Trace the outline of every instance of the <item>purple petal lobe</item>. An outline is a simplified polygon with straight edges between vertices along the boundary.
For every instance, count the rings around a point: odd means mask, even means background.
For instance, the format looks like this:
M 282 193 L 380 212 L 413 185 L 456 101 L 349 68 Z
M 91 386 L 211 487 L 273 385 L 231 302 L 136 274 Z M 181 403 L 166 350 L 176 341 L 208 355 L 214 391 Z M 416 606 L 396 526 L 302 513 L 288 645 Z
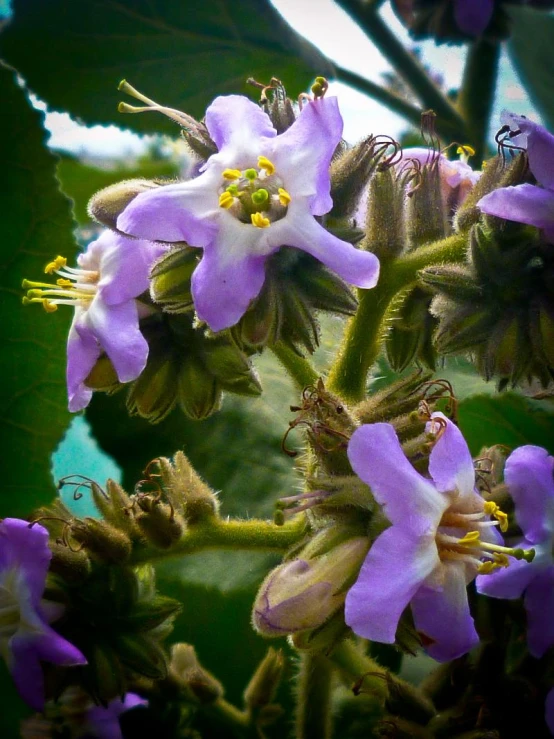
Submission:
M 363 482 L 369 485 L 375 498 L 384 508 L 385 515 L 393 523 L 416 534 L 434 534 L 439 521 L 448 504 L 447 498 L 438 493 L 434 486 L 417 472 L 405 456 L 392 425 L 385 423 L 379 423 L 362 426 L 355 431 L 348 446 L 348 457 L 353 469 Z
M 519 128 L 527 137 L 527 149 L 530 168 L 537 181 L 544 187 L 554 191 L 554 136 L 547 131 L 544 127 L 524 117 L 514 117 L 514 122 L 516 122 Z
M 343 122 L 338 107 L 337 97 L 326 97 L 307 103 L 303 108 L 299 116 L 292 126 L 274 140 L 270 158 L 284 181 L 284 185 L 293 197 L 309 197 L 311 215 L 323 215 L 331 209 L 329 166 L 335 150 L 342 136 Z
M 544 229 L 550 238 L 554 232 L 554 192 L 529 184 L 524 184 L 513 187 L 500 188 L 484 196 L 477 205 L 485 213 L 505 219 L 515 221 Z
M 534 657 L 539 658 L 554 644 L 554 566 L 552 566 L 543 569 L 530 583 L 525 593 L 524 602 L 527 613 L 527 638 L 529 651 Z
M 131 301 L 117 305 L 106 306 L 98 295 L 91 305 L 86 314 L 87 323 L 99 341 L 112 363 L 117 373 L 120 382 L 128 382 L 137 378 L 145 367 L 148 354 L 148 345 L 138 326 L 138 315 L 136 301 Z
M 455 20 L 459 28 L 465 33 L 472 36 L 477 36 L 481 35 L 488 25 L 491 19 L 494 8 L 494 0 L 455 0 L 454 12 Z
M 515 504 L 516 518 L 526 537 L 532 543 L 539 543 L 554 533 L 554 460 L 544 448 L 530 445 L 517 448 L 507 459 L 505 470 L 505 480 Z
M 265 280 L 265 256 L 253 255 L 242 255 L 230 261 L 227 253 L 221 254 L 221 249 L 212 248 L 204 250 L 204 256 L 192 276 L 192 293 L 197 313 L 200 319 L 205 321 L 213 331 L 217 332 L 237 323 L 246 311 L 251 301 L 259 294 Z M 233 244 L 228 242 L 227 246 L 231 251 Z
M 19 570 L 24 578 L 30 604 L 36 608 L 44 591 L 45 580 L 52 554 L 48 544 L 49 535 L 46 529 L 38 523 L 30 527 L 28 522 L 19 519 L 7 518 L 0 523 L 0 572 L 13 569 Z
M 76 311 L 75 318 L 69 333 L 67 347 L 67 368 L 66 372 L 68 392 L 68 407 L 71 412 L 78 412 L 87 406 L 92 396 L 92 391 L 84 385 L 84 381 L 89 374 L 101 353 L 101 347 L 91 331 L 86 325 L 81 325 L 82 319 Z
M 275 228 L 275 236 L 269 235 L 273 240 L 302 250 L 310 254 L 336 273 L 345 281 L 358 287 L 368 289 L 376 285 L 379 274 L 379 261 L 374 254 L 357 249 L 352 245 L 339 239 L 331 234 L 321 226 L 315 220 L 306 210 L 305 204 L 294 200 L 289 206 L 286 217 L 269 228 Z
M 358 579 L 346 596 L 345 615 L 346 622 L 357 635 L 376 641 L 387 643 L 394 643 L 399 618 L 421 584 L 439 564 L 438 553 L 432 536 L 420 537 L 393 526 L 380 535 L 373 544 L 361 569 Z
M 17 689 L 23 699 L 33 710 L 41 712 L 44 707 L 44 675 L 33 643 L 28 639 L 13 638 L 10 645 L 11 649 L 11 660 L 10 671 Z
M 535 577 L 537 573 L 535 567 L 523 560 L 511 560 L 509 566 L 496 571 L 488 575 L 479 575 L 476 580 L 477 589 L 479 593 L 492 597 L 504 599 L 515 599 L 520 597 L 529 584 Z M 521 542 L 516 546 L 523 546 L 529 542 Z
M 220 151 L 225 147 L 233 148 L 239 157 L 252 149 L 252 141 L 261 137 L 270 138 L 276 137 L 276 132 L 268 116 L 254 103 L 244 96 L 231 95 L 217 97 L 208 108 L 206 112 L 205 122 L 211 137 Z M 255 166 L 257 162 L 253 162 L 250 166 Z
M 142 240 L 128 238 L 119 234 L 113 233 L 113 245 L 104 253 L 102 261 L 102 275 L 98 285 L 103 301 L 108 305 L 115 305 L 134 299 L 149 288 L 149 274 L 152 263 L 167 250 L 167 246 Z
M 458 427 L 441 413 L 432 413 L 432 420 L 426 426 L 426 431 L 438 433 L 441 427 L 436 419 L 440 419 L 446 426 L 442 431 L 431 452 L 429 460 L 429 472 L 438 490 L 442 492 L 457 490 L 463 495 L 472 495 L 475 484 L 475 476 L 473 462 L 467 443 Z
M 129 235 L 156 241 L 176 242 L 185 241 L 193 246 L 204 247 L 212 241 L 217 230 L 217 215 L 220 210 L 218 200 L 221 170 L 213 166 L 196 179 L 172 185 L 167 185 L 140 194 L 130 203 L 117 220 L 118 229 Z
M 464 566 L 455 562 L 444 562 L 443 566 L 444 570 L 444 579 L 442 588 L 438 591 L 424 585 L 416 594 L 411 604 L 416 629 L 434 642 L 425 648 L 429 655 L 439 661 L 450 661 L 470 651 L 480 641 L 469 610 Z

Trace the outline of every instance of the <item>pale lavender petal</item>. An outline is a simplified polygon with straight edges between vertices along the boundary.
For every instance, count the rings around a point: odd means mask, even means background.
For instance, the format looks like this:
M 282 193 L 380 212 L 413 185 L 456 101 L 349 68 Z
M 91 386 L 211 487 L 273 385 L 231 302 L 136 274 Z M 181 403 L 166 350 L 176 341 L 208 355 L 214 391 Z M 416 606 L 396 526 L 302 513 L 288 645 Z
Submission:
M 513 116 L 513 121 L 527 138 L 527 150 L 530 168 L 537 181 L 546 188 L 550 189 L 554 189 L 554 136 L 547 131 L 544 127 L 530 120 L 523 116 Z
M 325 97 L 305 104 L 300 114 L 292 126 L 273 141 L 270 158 L 284 182 L 284 186 L 293 197 L 309 197 L 311 215 L 323 215 L 331 209 L 329 166 L 335 150 L 342 136 L 343 124 L 336 97 Z
M 534 657 L 540 658 L 554 643 L 554 565 L 542 570 L 532 581 L 525 592 L 524 603 L 527 613 L 527 639 L 529 651 Z
M 432 419 L 426 426 L 426 431 L 440 434 L 431 452 L 429 459 L 429 472 L 438 490 L 442 492 L 458 490 L 462 496 L 468 495 L 472 497 L 475 485 L 475 475 L 473 461 L 467 444 L 459 428 L 441 412 L 432 413 Z M 444 429 L 441 424 L 447 424 Z
M 354 471 L 362 481 L 369 485 L 375 498 L 384 508 L 384 513 L 391 522 L 418 535 L 430 533 L 434 535 L 442 514 L 448 505 L 448 499 L 437 491 L 431 482 L 423 478 L 414 468 L 405 456 L 392 425 L 385 423 L 378 423 L 362 426 L 354 432 L 348 446 L 348 457 Z
M 362 567 L 357 581 L 347 594 L 345 608 L 345 619 L 347 624 L 358 635 L 371 640 L 387 643 L 394 643 L 399 618 L 421 584 L 440 563 L 433 536 L 417 536 L 396 526 L 392 526 L 380 535 L 373 544 Z
M 73 413 L 81 410 L 87 406 L 92 396 L 92 390 L 84 385 L 84 381 L 94 366 L 102 351 L 98 341 L 89 328 L 82 324 L 82 316 L 76 315 L 69 333 L 67 347 L 67 367 L 66 372 L 68 392 L 68 408 Z
M 254 142 L 261 137 L 272 138 L 276 137 L 276 132 L 268 116 L 262 111 L 260 107 L 244 96 L 230 95 L 217 97 L 207 109 L 205 119 L 206 126 L 213 140 L 220 151 L 224 148 L 231 148 L 239 160 L 251 150 Z M 255 161 L 246 166 L 256 167 L 257 162 Z M 242 167 L 242 162 L 236 166 Z
M 517 560 L 511 559 L 508 567 L 496 571 L 487 575 L 479 575 L 476 579 L 476 585 L 478 592 L 486 596 L 504 599 L 515 599 L 520 597 L 529 584 L 537 575 L 537 570 L 533 565 L 523 560 Z M 525 545 L 524 541 L 514 546 Z
M 554 239 L 554 192 L 529 184 L 496 189 L 479 200 L 477 205 L 485 213 L 505 219 L 531 225 L 545 230 L 547 237 Z
M 149 288 L 149 273 L 153 263 L 169 249 L 167 245 L 126 237 L 119 234 L 113 233 L 113 242 L 110 248 L 103 254 L 101 276 L 98 286 L 102 299 L 107 305 L 119 304 L 135 298 Z
M 135 300 L 117 305 L 108 306 L 104 304 L 101 298 L 97 296 L 90 306 L 86 314 L 87 324 L 94 333 L 111 361 L 121 383 L 128 382 L 137 378 L 145 367 L 148 355 L 148 344 L 139 329 L 137 307 Z
M 252 300 L 259 294 L 265 280 L 265 256 L 242 254 L 229 260 L 229 253 L 222 249 L 211 248 L 205 250 L 203 258 L 193 274 L 191 284 L 195 308 L 199 318 L 207 323 L 214 332 L 220 331 L 237 323 L 248 308 Z M 232 250 L 233 244 L 228 242 L 227 247 Z
M 212 241 L 217 230 L 217 215 L 220 210 L 218 200 L 218 189 L 221 177 L 221 168 L 211 167 L 196 179 L 171 185 L 167 185 L 139 194 L 126 208 L 117 220 L 117 228 L 126 234 L 154 241 L 177 242 L 185 241 L 193 246 L 204 247 Z
M 515 505 L 516 518 L 526 537 L 531 543 L 539 543 L 554 533 L 554 458 L 550 456 L 546 450 L 537 446 L 527 445 L 518 448 L 509 456 L 506 462 L 504 476 Z
M 268 230 L 274 229 L 274 233 L 267 236 L 277 245 L 285 244 L 302 250 L 310 254 L 336 273 L 345 281 L 358 287 L 368 289 L 376 285 L 379 275 L 379 261 L 374 254 L 358 249 L 352 245 L 339 239 L 331 234 L 318 223 L 308 212 L 304 203 L 293 200 L 289 207 L 286 217 L 271 226 Z
M 44 591 L 45 580 L 52 554 L 48 544 L 49 533 L 41 524 L 36 524 L 30 527 L 29 522 L 18 519 L 6 518 L 0 522 L 0 572 L 14 568 L 21 571 L 24 579 L 26 590 L 26 595 L 31 605 L 36 608 Z
M 411 606 L 416 629 L 435 643 L 428 645 L 425 641 L 425 650 L 430 656 L 439 661 L 450 661 L 470 651 L 480 641 L 469 610 L 464 566 L 460 563 L 452 562 L 444 562 L 444 579 L 442 589 L 438 590 L 425 586 L 419 589 L 412 601 Z
M 455 0 L 454 12 L 455 20 L 459 28 L 465 33 L 472 36 L 477 36 L 481 35 L 488 25 L 491 19 L 494 8 L 494 0 Z
M 554 734 L 554 688 L 552 688 L 547 695 L 545 702 L 545 720 L 548 728 L 553 736 Z

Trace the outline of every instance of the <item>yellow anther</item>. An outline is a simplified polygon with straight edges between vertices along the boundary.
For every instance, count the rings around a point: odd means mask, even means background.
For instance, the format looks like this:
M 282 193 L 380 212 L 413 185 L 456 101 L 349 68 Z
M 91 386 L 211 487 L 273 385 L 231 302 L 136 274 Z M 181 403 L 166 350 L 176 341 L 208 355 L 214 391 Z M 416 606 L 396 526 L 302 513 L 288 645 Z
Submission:
M 282 205 L 286 207 L 291 201 L 291 197 L 289 193 L 283 188 L 279 188 L 278 190 L 279 200 L 281 204 Z
M 235 169 L 225 169 L 222 174 L 223 178 L 229 180 L 235 180 L 241 178 L 242 174 L 243 173 L 239 170 Z
M 495 563 L 500 567 L 501 567 L 505 568 L 509 566 L 510 562 L 508 556 L 504 554 L 498 553 L 494 553 L 493 555 Z
M 73 287 L 73 283 L 69 280 L 65 278 L 60 278 L 56 280 L 56 284 L 61 287 L 71 288 Z
M 226 209 L 230 208 L 233 205 L 234 199 L 233 195 L 227 191 L 224 191 L 219 198 L 219 206 Z
M 270 226 L 270 220 L 262 215 L 259 211 L 255 213 L 251 214 L 251 221 L 254 226 L 258 228 L 266 228 Z
M 51 274 L 56 271 L 67 265 L 67 259 L 61 256 L 57 256 L 54 260 L 50 262 L 45 266 L 44 271 L 45 274 Z
M 508 517 L 506 513 L 502 511 L 496 503 L 492 501 L 486 501 L 484 505 L 484 513 L 493 516 L 499 523 L 500 530 L 503 532 L 506 532 L 508 528 Z
M 42 303 L 44 310 L 48 313 L 52 313 L 57 311 L 59 307 L 55 304 L 54 304 L 47 299 L 43 299 Z
M 468 157 L 475 155 L 475 149 L 469 145 L 461 145 L 456 148 L 456 153 Z
M 479 531 L 469 531 L 463 538 L 459 539 L 458 544 L 463 545 L 475 546 L 480 544 L 479 537 Z
M 489 560 L 480 564 L 477 568 L 477 573 L 483 575 L 490 574 L 500 568 L 500 565 L 497 563 Z
M 275 167 L 273 163 L 268 159 L 264 156 L 258 156 L 258 166 L 265 171 L 268 176 L 273 174 L 275 171 Z

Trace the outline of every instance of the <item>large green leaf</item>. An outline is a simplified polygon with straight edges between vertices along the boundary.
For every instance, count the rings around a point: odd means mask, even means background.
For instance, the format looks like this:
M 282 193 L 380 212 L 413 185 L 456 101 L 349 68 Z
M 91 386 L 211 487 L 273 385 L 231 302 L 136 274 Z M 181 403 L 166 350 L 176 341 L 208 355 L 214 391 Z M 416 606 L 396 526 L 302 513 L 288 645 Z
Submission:
M 65 367 L 65 346 L 71 311 L 62 310 L 50 316 L 38 306 L 23 308 L 21 282 L 24 277 L 39 280 L 44 276 L 44 265 L 59 253 L 73 259 L 76 249 L 72 233 L 73 224 L 70 213 L 70 202 L 60 193 L 55 175 L 57 159 L 44 147 L 45 134 L 42 124 L 43 115 L 32 108 L 13 71 L 0 65 L 0 97 L 4 109 L 0 153 L 2 167 L 0 202 L 2 230 L 0 269 L 2 289 L 0 295 L 0 374 L 2 378 L 0 397 L 2 439 L 1 446 L 5 473 L 2 479 L 0 516 L 25 516 L 36 506 L 47 502 L 56 495 L 50 472 L 50 458 L 69 422 L 64 375 Z
M 554 15 L 529 8 L 521 8 L 510 6 L 510 14 L 513 18 L 512 35 L 508 48 L 510 56 L 531 98 L 543 117 L 545 123 L 549 128 L 554 128 L 554 67 L 552 63 L 552 44 L 554 37 Z
M 141 131 L 175 131 L 176 126 L 157 115 L 122 116 L 117 113 L 117 104 L 121 97 L 116 88 L 123 76 L 143 92 L 163 104 L 184 110 L 197 117 L 202 116 L 209 102 L 218 94 L 247 92 L 246 79 L 251 76 L 266 84 L 272 76 L 279 76 L 293 96 L 302 91 L 315 74 L 332 75 L 332 65 L 317 50 L 293 31 L 267 0 L 242 0 L 238 2 L 207 0 L 195 3 L 166 0 L 13 0 L 14 18 L 0 38 L 0 53 L 19 70 L 32 89 L 54 109 L 65 110 L 89 123 L 115 123 Z
M 528 444 L 543 446 L 554 454 L 554 414 L 545 410 L 541 403 L 513 393 L 504 393 L 497 395 L 479 395 L 466 398 L 459 404 L 459 424 L 473 455 L 478 454 L 482 447 L 503 444 L 510 448 Z

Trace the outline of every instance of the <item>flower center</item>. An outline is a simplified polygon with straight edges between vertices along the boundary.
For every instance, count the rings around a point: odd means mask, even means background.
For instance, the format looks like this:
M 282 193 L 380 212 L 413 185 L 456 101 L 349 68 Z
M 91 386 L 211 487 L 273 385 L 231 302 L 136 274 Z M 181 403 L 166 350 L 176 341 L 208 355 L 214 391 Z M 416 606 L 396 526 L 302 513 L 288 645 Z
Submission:
M 276 173 L 274 164 L 264 156 L 258 156 L 258 169 L 250 168 L 245 170 L 231 169 L 225 169 L 222 174 L 224 182 L 220 190 L 219 201 L 220 207 L 228 210 L 239 220 L 259 228 L 268 228 L 272 222 L 279 220 L 285 216 L 291 197 L 283 186 L 283 182 Z
M 510 558 L 531 562 L 536 554 L 534 549 L 509 548 L 483 540 L 483 536 L 488 528 L 498 525 L 503 533 L 508 528 L 507 516 L 493 501 L 483 503 L 483 512 L 465 513 L 447 510 L 443 515 L 437 530 L 436 542 L 440 560 L 456 560 L 464 562 L 472 566 L 477 574 L 489 574 L 501 568 L 508 567 L 510 563 Z M 490 520 L 489 515 L 497 520 Z
M 67 267 L 67 259 L 58 255 L 53 261 L 48 263 L 44 270 L 45 274 L 56 274 L 60 276 L 56 281 L 56 285 L 39 282 L 34 282 L 24 279 L 21 286 L 27 290 L 27 295 L 23 297 L 23 304 L 40 303 L 47 312 L 55 312 L 58 305 L 67 305 L 87 307 L 93 299 L 97 291 L 100 277 L 99 271 Z

